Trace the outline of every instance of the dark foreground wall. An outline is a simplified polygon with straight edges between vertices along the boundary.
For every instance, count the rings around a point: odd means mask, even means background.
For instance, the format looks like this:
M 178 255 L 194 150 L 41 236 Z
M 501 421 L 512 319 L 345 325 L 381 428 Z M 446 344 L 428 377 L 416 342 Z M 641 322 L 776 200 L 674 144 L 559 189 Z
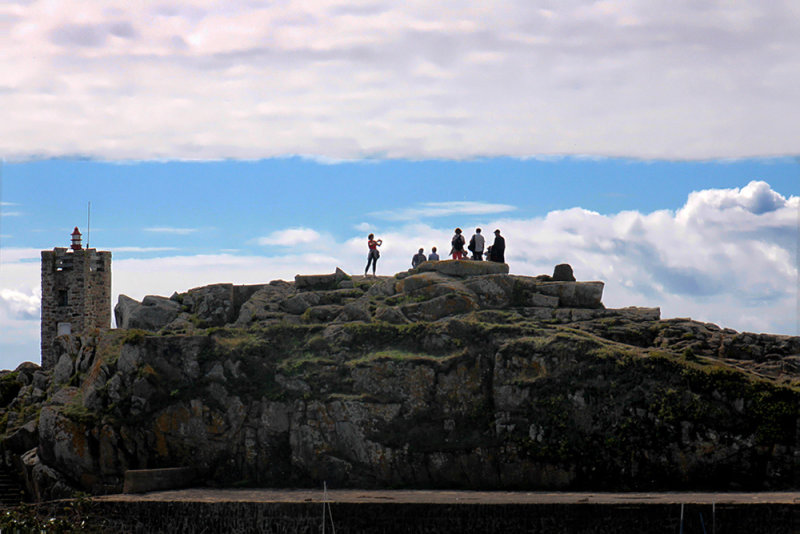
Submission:
M 600 504 L 508 504 L 498 505 L 476 504 L 433 504 L 331 503 L 331 513 L 337 534 L 360 533 L 390 534 L 491 533 L 514 533 L 518 532 L 551 534 L 643 532 L 676 534 L 681 530 L 681 504 L 604 505 Z M 198 533 L 203 532 L 296 534 L 317 534 L 322 531 L 322 503 L 230 503 L 132 502 L 94 502 L 91 514 L 113 523 L 117 532 L 149 533 L 168 532 Z M 683 512 L 683 530 L 685 534 L 701 533 L 800 534 L 800 504 L 727 504 L 723 505 L 685 505 Z M 325 532 L 334 532 L 328 519 Z

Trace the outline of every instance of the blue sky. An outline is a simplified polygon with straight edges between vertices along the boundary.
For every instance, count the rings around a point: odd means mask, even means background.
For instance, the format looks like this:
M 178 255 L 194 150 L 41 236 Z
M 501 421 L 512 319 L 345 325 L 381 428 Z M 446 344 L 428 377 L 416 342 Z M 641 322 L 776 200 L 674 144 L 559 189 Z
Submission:
M 798 330 L 798 236 L 800 232 L 798 88 L 800 77 L 800 3 L 793 0 L 723 3 L 658 0 L 461 1 L 321 0 L 274 2 L 184 0 L 178 4 L 108 0 L 101 2 L 27 0 L 0 3 L 0 287 L 0 368 L 39 358 L 39 250 L 67 245 L 74 225 L 86 231 L 87 203 L 92 203 L 91 245 L 113 252 L 113 296 L 164 295 L 216 282 L 256 283 L 339 267 L 358 274 L 365 264 L 365 234 L 375 232 L 385 240 L 378 271 L 387 275 L 407 268 L 416 248 L 437 246 L 445 252 L 454 227 L 503 229 L 513 274 L 548 274 L 556 263 L 570 262 L 580 280 L 604 280 L 606 306 L 660 306 L 664 317 L 687 316 L 742 330 L 795 334 Z
M 798 195 L 800 168 L 794 158 L 753 159 L 736 161 L 686 162 L 571 157 L 540 159 L 493 158 L 470 161 L 428 160 L 424 161 L 393 160 L 326 163 L 296 157 L 255 161 L 181 162 L 143 162 L 123 163 L 64 160 L 6 163 L 3 168 L 3 200 L 8 203 L 2 229 L 5 246 L 46 248 L 63 240 L 64 227 L 86 226 L 88 202 L 92 202 L 93 240 L 98 246 L 172 247 L 184 254 L 210 253 L 224 248 L 270 255 L 274 253 L 255 242 L 256 237 L 284 228 L 309 227 L 327 231 L 340 240 L 350 237 L 355 226 L 368 222 L 379 228 L 403 220 L 403 214 L 392 214 L 427 203 L 468 202 L 496 205 L 496 213 L 506 213 L 517 218 L 542 216 L 551 211 L 579 207 L 607 215 L 631 209 L 646 213 L 662 209 L 678 210 L 692 191 L 714 188 L 743 187 L 752 179 L 764 180 L 783 195 Z M 481 221 L 477 215 L 416 216 L 446 226 L 469 225 Z

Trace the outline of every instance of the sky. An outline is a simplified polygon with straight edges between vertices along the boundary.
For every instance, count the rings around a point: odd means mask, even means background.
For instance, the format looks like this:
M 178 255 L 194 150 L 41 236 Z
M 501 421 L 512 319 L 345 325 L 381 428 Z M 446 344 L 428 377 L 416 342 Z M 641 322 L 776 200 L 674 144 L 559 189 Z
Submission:
M 606 306 L 661 306 L 663 317 L 690 317 L 745 331 L 798 335 L 798 237 L 800 233 L 800 111 L 795 92 L 800 82 L 800 5 L 796 2 L 613 1 L 471 2 L 299 1 L 291 2 L 96 2 L 14 0 L 0 5 L 0 368 L 14 368 L 21 360 L 39 361 L 39 251 L 68 245 L 72 227 L 79 226 L 92 246 L 113 252 L 113 304 L 120 293 L 139 299 L 216 282 L 255 283 L 342 268 L 355 275 L 366 261 L 366 234 L 373 231 L 385 240 L 378 272 L 388 275 L 407 268 L 416 249 L 437 246 L 446 253 L 453 228 L 503 230 L 512 274 L 549 274 L 556 263 L 569 262 L 580 280 L 604 280 Z

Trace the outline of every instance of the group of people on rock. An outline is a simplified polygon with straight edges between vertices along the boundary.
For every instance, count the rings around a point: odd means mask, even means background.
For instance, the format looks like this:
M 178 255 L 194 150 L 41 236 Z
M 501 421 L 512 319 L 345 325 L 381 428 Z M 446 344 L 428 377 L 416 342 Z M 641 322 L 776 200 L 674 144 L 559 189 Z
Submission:
M 499 229 L 494 230 L 495 238 L 493 244 L 484 250 L 486 242 L 480 227 L 476 229 L 468 244 L 460 228 L 456 228 L 455 233 L 451 241 L 451 249 L 450 254 L 453 260 L 467 259 L 467 251 L 472 253 L 471 260 L 482 261 L 485 255 L 487 260 L 495 262 L 504 263 L 505 241 Z M 380 255 L 378 248 L 382 245 L 382 239 L 374 239 L 374 234 L 370 233 L 368 237 L 368 260 L 365 272 L 366 277 L 371 264 L 374 277 L 376 269 L 376 263 Z M 436 247 L 432 247 L 431 252 L 426 258 L 423 247 L 412 257 L 412 269 L 426 261 L 439 261 L 440 258 Z
M 505 241 L 499 229 L 494 231 L 495 237 L 494 243 L 483 251 L 486 243 L 484 237 L 481 232 L 481 228 L 476 228 L 474 233 L 465 249 L 466 240 L 460 228 L 456 228 L 455 233 L 451 241 L 451 249 L 450 254 L 454 260 L 468 259 L 467 250 L 472 253 L 471 259 L 475 261 L 482 261 L 484 258 L 484 253 L 489 261 L 504 263 Z

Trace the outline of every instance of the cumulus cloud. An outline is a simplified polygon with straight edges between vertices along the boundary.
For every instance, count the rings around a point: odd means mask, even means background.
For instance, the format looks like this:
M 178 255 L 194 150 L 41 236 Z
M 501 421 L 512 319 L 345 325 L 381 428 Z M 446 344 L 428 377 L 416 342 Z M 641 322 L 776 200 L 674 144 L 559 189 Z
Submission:
M 0 288 L 0 306 L 6 310 L 9 316 L 24 320 L 39 319 L 41 298 L 40 300 L 39 291 L 28 293 L 12 289 Z
M 186 1 L 177 6 L 117 0 L 90 3 L 71 0 L 57 3 L 36 1 L 0 4 L 0 55 L 2 67 L 0 153 L 9 158 L 77 155 L 116 159 L 184 158 L 188 159 L 253 158 L 298 154 L 347 159 L 364 157 L 465 158 L 500 155 L 594 154 L 668 158 L 737 157 L 796 153 L 800 137 L 791 113 L 800 76 L 800 7 L 793 1 L 726 3 L 649 1 L 605 2 L 564 1 L 537 8 L 522 0 L 493 5 L 475 1 L 448 3 L 375 1 L 364 4 L 340 1 L 267 3 Z

